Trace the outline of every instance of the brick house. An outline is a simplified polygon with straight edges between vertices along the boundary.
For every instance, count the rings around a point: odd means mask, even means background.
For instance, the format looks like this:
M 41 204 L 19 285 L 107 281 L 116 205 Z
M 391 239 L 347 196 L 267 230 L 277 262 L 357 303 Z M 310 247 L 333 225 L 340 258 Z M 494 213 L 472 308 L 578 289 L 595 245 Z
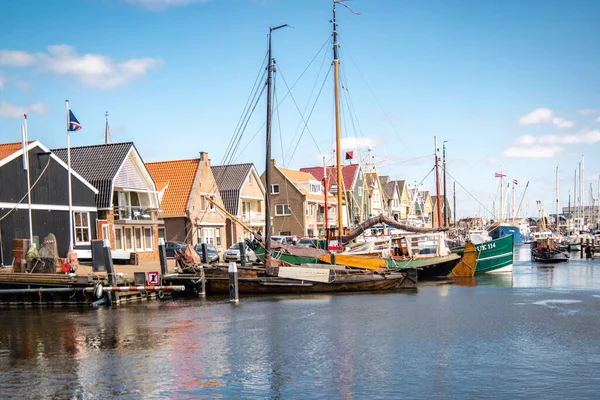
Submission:
M 314 237 L 324 235 L 325 222 L 324 217 L 325 204 L 324 189 L 320 181 L 309 173 L 278 167 L 273 159 L 271 165 L 271 187 L 266 189 L 271 191 L 271 200 L 272 230 L 275 235 L 289 235 Z M 337 201 L 328 191 L 328 227 L 337 227 Z M 265 174 L 263 173 L 261 180 L 265 185 Z
M 137 150 L 132 142 L 126 142 L 76 147 L 71 148 L 71 167 L 99 191 L 95 198 L 98 211 L 97 230 L 99 239 L 109 239 L 114 259 L 131 259 L 133 253 L 140 262 L 158 260 L 158 230 L 162 222 L 157 217 L 159 206 L 158 196 L 154 182 Z M 67 161 L 67 148 L 51 150 L 66 163 Z
M 156 162 L 147 162 L 146 166 L 157 185 L 159 192 L 161 211 L 157 216 L 165 223 L 159 234 L 167 241 L 177 241 L 186 242 L 191 244 L 204 243 L 214 244 L 217 249 L 223 250 L 227 247 L 224 238 L 225 214 L 205 198 L 209 197 L 219 205 L 224 206 L 211 167 L 207 152 L 201 152 L 199 158 Z
M 212 166 L 212 171 L 216 181 L 225 209 L 231 214 L 256 231 L 260 230 L 264 231 L 265 221 L 264 203 L 265 189 L 261 181 L 257 171 L 252 163 L 239 164 Z M 231 219 L 227 217 L 225 231 L 226 241 L 229 246 L 243 238 L 251 238 L 251 233 L 245 230 Z
M 344 225 L 349 228 L 355 226 L 360 222 L 361 216 L 361 206 L 363 202 L 363 194 L 364 178 L 362 168 L 360 164 L 342 165 L 343 195 L 344 207 L 342 208 Z M 301 172 L 309 173 L 321 182 L 327 173 L 328 191 L 335 197 L 338 189 L 337 180 L 337 168 L 333 166 L 326 167 L 310 167 L 300 168 Z

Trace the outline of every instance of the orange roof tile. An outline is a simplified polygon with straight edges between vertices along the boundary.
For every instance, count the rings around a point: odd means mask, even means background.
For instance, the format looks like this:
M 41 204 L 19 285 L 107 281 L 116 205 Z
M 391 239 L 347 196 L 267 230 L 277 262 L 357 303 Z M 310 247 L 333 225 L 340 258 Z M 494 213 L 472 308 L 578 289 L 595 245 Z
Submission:
M 160 205 L 162 211 L 159 216 L 178 215 L 185 215 L 187 205 L 199 164 L 199 158 L 194 159 L 180 160 L 158 162 L 150 162 L 145 164 L 157 186 L 157 190 L 161 190 L 167 186 Z
M 21 142 L 13 142 L 15 143 L 10 143 L 0 144 L 0 160 L 1 160 L 20 150 L 22 146 Z M 33 141 L 29 141 L 28 144 L 32 142 Z

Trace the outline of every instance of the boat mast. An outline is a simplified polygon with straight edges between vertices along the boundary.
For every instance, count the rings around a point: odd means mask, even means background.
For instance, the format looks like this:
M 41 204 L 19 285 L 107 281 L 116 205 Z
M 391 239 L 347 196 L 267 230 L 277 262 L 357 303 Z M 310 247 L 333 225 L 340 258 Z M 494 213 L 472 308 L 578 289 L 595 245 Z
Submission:
M 585 225 L 585 202 L 584 195 L 585 191 L 584 184 L 584 157 L 582 154 L 582 158 L 580 166 L 580 190 L 581 192 L 580 197 L 580 201 L 582 209 L 581 220 L 581 226 L 582 230 Z
M 268 64 L 267 69 L 268 73 L 267 80 L 267 108 L 266 131 L 266 144 L 265 175 L 265 182 L 266 184 L 265 199 L 265 262 L 270 256 L 271 221 L 270 218 L 271 191 L 271 139 L 272 117 L 272 106 L 271 102 L 272 92 L 272 76 L 273 74 L 275 61 L 272 57 L 272 31 L 288 26 L 286 24 L 269 28 L 268 43 Z
M 501 164 L 501 170 L 500 177 L 501 181 L 500 186 L 500 216 L 499 221 L 502 222 L 503 220 L 503 178 L 504 176 L 503 171 L 503 167 Z
M 441 190 L 440 185 L 439 162 L 438 148 L 437 141 L 437 136 L 434 136 L 435 156 L 436 183 L 437 199 L 437 219 L 438 227 L 442 227 L 442 218 L 441 207 L 440 192 Z
M 559 232 L 559 166 L 557 166 L 556 169 L 556 231 Z
M 328 222 L 328 181 L 326 163 L 326 156 L 323 156 L 323 172 L 324 176 L 322 181 L 324 189 L 324 217 L 325 245 L 325 249 L 328 249 L 329 245 Z M 338 189 L 339 191 L 339 184 Z
M 446 145 L 447 141 L 444 141 L 443 144 L 443 182 L 444 190 L 443 188 L 444 204 L 443 212 L 444 220 L 444 225 L 446 228 L 449 224 L 448 223 L 448 212 L 446 205 L 450 203 L 447 202 L 447 176 L 446 169 L 447 165 L 446 160 Z
M 457 225 L 456 205 L 456 194 L 455 183 L 456 183 L 454 180 L 453 185 L 453 226 L 456 227 Z
M 332 21 L 333 27 L 333 56 L 334 78 L 335 109 L 336 131 L 336 158 L 337 180 L 337 194 L 338 228 L 338 244 L 341 250 L 341 237 L 343 233 L 342 202 L 342 191 L 341 152 L 341 135 L 339 89 L 339 64 L 338 51 L 339 45 L 337 35 L 336 8 L 336 0 L 333 0 L 333 17 Z

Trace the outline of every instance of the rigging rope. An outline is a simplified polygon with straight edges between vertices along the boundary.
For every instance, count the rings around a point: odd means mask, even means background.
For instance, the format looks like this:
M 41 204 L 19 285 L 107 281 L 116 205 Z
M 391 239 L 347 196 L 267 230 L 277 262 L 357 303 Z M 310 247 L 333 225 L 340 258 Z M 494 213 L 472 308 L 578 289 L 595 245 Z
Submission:
M 485 210 L 491 214 L 494 215 L 473 195 L 453 177 L 450 173 L 446 172 L 448 176 L 449 176 L 468 194 Z

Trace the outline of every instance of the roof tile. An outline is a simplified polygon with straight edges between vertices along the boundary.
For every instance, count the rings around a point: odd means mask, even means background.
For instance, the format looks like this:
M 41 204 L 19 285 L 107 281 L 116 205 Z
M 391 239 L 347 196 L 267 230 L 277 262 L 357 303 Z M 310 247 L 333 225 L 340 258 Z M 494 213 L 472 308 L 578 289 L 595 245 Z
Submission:
M 156 162 L 149 162 L 145 164 L 149 172 L 153 179 L 157 183 L 157 190 L 161 190 L 166 187 L 160 206 L 162 211 L 158 216 L 164 216 L 185 215 L 188 202 L 198 168 L 200 160 L 199 158 L 191 159 Z M 158 182 L 162 188 L 158 189 Z

